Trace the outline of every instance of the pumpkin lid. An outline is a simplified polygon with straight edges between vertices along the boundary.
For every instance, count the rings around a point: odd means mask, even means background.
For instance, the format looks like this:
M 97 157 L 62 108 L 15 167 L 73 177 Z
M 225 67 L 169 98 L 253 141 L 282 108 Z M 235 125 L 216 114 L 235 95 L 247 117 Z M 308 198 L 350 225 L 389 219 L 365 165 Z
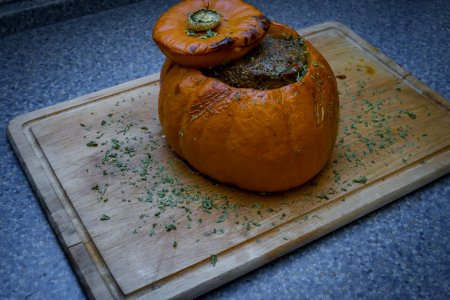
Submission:
M 256 7 L 239 0 L 187 0 L 177 4 L 164 13 L 156 23 L 153 30 L 153 39 L 163 53 L 177 63 L 186 66 L 200 68 L 217 66 L 228 63 L 243 56 L 260 42 L 269 28 L 271 22 Z

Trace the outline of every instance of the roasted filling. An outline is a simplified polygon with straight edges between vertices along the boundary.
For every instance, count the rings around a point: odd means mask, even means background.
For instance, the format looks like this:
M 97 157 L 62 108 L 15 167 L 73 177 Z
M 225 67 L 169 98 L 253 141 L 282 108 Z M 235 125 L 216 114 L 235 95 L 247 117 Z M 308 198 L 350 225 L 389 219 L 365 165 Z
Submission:
M 231 86 L 239 88 L 250 88 L 262 90 L 278 88 L 295 82 L 301 79 L 306 71 L 307 67 L 306 56 L 307 53 L 301 38 L 288 38 L 275 36 L 267 34 L 259 46 L 237 61 L 223 66 L 203 69 L 203 73 L 207 76 L 216 78 Z

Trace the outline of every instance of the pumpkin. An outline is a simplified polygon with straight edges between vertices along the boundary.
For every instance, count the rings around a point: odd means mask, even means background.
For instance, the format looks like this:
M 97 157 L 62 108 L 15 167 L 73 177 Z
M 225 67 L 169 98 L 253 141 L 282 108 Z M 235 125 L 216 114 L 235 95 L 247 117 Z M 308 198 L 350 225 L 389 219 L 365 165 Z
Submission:
M 256 46 L 266 33 L 270 25 L 270 21 L 255 7 L 239 0 L 188 0 L 176 4 L 163 14 L 156 23 L 153 30 L 153 39 L 162 52 L 169 58 L 179 64 L 186 66 L 199 68 L 210 67 L 228 63 L 241 57 Z M 195 24 L 191 24 L 195 14 L 201 15 Z M 220 22 L 212 22 L 210 18 L 220 16 Z
M 167 59 L 162 69 L 159 102 L 159 116 L 167 141 L 174 151 L 200 172 L 218 181 L 254 191 L 271 192 L 286 190 L 301 185 L 316 175 L 326 164 L 332 152 L 337 133 L 339 113 L 339 100 L 335 77 L 325 58 L 308 42 L 304 41 L 307 52 L 307 71 L 299 81 L 274 89 L 262 90 L 232 87 L 215 78 L 205 76 L 201 70 L 183 66 Z M 284 25 L 272 22 L 268 33 L 278 35 L 298 35 L 295 31 Z

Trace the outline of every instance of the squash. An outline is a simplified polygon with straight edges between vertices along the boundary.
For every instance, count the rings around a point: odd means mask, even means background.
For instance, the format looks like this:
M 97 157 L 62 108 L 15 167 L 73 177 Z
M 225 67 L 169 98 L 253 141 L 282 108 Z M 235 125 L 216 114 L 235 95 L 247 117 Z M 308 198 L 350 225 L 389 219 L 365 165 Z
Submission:
M 179 64 L 190 67 L 202 68 L 215 66 L 228 63 L 241 57 L 254 48 L 265 35 L 270 25 L 270 20 L 263 15 L 256 7 L 239 0 L 187 0 L 174 5 L 159 18 L 153 29 L 153 39 L 162 52 L 169 58 Z M 217 26 L 216 21 L 211 25 L 197 27 L 191 23 L 192 16 L 197 13 L 202 16 L 211 17 L 208 13 L 221 16 Z M 206 24 L 210 17 L 199 22 Z M 204 30 L 199 32 L 195 30 Z
M 221 182 L 258 192 L 273 192 L 285 190 L 301 185 L 316 175 L 325 166 L 331 155 L 337 134 L 339 114 L 339 102 L 337 86 L 335 77 L 325 58 L 308 42 L 304 41 L 307 52 L 307 71 L 299 81 L 275 89 L 263 90 L 232 87 L 215 78 L 205 76 L 201 70 L 183 66 L 167 59 L 162 69 L 158 113 L 167 141 L 174 151 L 200 172 Z M 298 35 L 295 31 L 284 25 L 272 22 L 269 32 L 276 35 Z

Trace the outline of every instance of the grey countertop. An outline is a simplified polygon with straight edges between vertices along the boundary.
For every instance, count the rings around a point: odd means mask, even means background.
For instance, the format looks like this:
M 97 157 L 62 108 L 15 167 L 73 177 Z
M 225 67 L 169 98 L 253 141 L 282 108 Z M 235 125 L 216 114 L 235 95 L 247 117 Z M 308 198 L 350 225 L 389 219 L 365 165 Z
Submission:
M 0 37 L 0 128 L 3 133 L 0 137 L 0 169 L 0 262 L 0 299 L 83 299 L 85 296 L 6 138 L 7 123 L 16 116 L 159 71 L 164 58 L 151 40 L 151 29 L 157 17 L 176 1 L 143 1 L 70 20 Z M 202 296 L 206 299 L 410 299 L 450 299 L 450 176 L 447 175 L 394 202 L 316 241 Z M 431 1 L 315 1 L 282 0 L 278 1 L 251 1 L 273 19 L 296 28 L 301 28 L 327 21 L 338 21 L 346 25 L 446 98 L 450 98 L 450 2 L 445 0 Z

